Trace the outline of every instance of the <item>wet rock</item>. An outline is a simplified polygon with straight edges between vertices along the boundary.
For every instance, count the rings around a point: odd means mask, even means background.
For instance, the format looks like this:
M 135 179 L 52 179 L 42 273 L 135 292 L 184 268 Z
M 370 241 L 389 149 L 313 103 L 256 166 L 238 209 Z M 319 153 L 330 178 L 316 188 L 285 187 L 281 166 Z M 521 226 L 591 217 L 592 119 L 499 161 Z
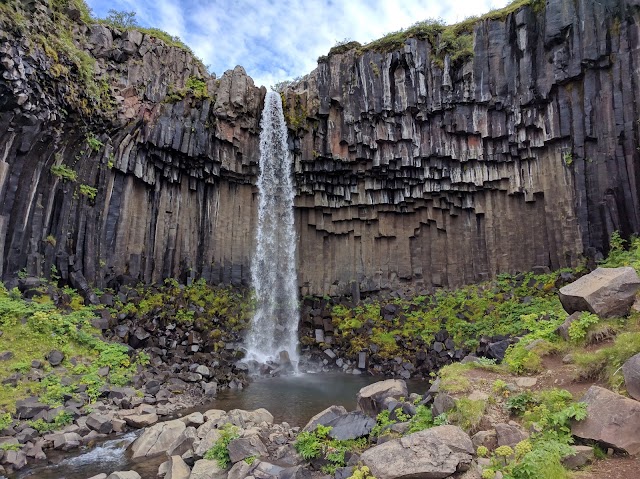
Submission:
M 283 467 L 266 462 L 261 461 L 251 470 L 251 474 L 257 479 L 310 479 L 311 476 L 310 472 L 301 466 Z M 229 475 L 229 479 L 231 479 L 231 475 Z
M 394 479 L 416 477 L 423 479 L 440 479 L 450 476 L 459 470 L 466 470 L 469 466 L 474 452 L 473 445 L 469 436 L 456 426 L 438 426 L 433 428 L 422 431 L 378 445 L 365 451 L 361 456 L 362 463 L 370 468 L 372 474 L 378 479 Z
M 390 397 L 397 398 L 408 396 L 408 391 L 404 380 L 388 379 L 388 380 L 377 382 L 361 389 L 357 395 L 357 401 L 358 409 L 371 416 L 376 417 L 384 408 L 383 403 L 385 399 Z
M 19 470 L 23 468 L 27 465 L 27 458 L 26 454 L 22 451 L 17 451 L 9 450 L 4 452 L 4 456 L 2 459 L 2 463 L 7 466 L 14 470 Z
M 619 268 L 598 268 L 559 290 L 559 298 L 564 308 L 569 314 L 580 311 L 589 311 L 603 318 L 614 316 L 623 316 L 628 313 L 635 300 L 635 296 L 640 286 L 640 279 L 634 269 L 630 267 L 623 267 Z
M 582 400 L 587 404 L 587 418 L 581 421 L 572 422 L 572 434 L 580 438 L 602 442 L 632 455 L 640 453 L 640 436 L 638 432 L 640 428 L 640 402 L 635 400 L 626 398 L 607 389 L 596 386 L 591 386 Z

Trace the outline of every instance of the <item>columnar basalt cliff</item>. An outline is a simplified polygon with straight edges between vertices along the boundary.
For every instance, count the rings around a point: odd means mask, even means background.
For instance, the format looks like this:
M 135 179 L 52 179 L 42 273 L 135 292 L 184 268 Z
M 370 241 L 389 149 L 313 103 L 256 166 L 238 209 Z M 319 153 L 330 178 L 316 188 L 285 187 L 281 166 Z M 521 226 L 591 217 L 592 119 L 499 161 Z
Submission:
M 609 233 L 618 229 L 625 235 L 640 232 L 639 190 L 640 4 L 637 0 L 551 0 L 541 11 L 528 6 L 499 19 L 479 21 L 474 28 L 473 56 L 460 62 L 438 54 L 427 39 L 409 38 L 400 49 L 386 53 L 356 48 L 321 60 L 316 70 L 284 92 L 297 185 L 296 220 L 299 236 L 299 283 L 304 294 L 333 294 L 403 288 L 420 289 L 474 282 L 503 272 L 574 265 L 584 253 L 592 256 L 606 249 Z M 238 66 L 218 79 L 209 76 L 190 54 L 146 34 L 75 21 L 75 45 L 95 58 L 96 81 L 102 86 L 99 103 L 74 86 L 79 80 L 74 64 L 3 19 L 0 50 L 0 271 L 6 280 L 23 270 L 30 275 L 48 275 L 53 265 L 77 286 L 102 285 L 114 279 L 153 282 L 168 276 L 203 276 L 213 282 L 247 282 L 255 221 L 259 121 L 264 94 Z M 66 179 L 53 167 L 63 165 L 76 172 L 76 181 Z M 49 14 L 44 5 L 36 4 L 32 23 Z M 94 198 L 87 194 L 86 186 L 97 189 Z

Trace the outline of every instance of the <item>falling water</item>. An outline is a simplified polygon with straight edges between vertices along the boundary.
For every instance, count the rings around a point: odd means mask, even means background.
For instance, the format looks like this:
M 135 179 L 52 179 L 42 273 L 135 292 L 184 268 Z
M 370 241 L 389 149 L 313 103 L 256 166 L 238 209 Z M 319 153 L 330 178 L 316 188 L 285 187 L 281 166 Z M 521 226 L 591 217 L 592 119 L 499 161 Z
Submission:
M 257 302 L 257 307 L 247 339 L 247 359 L 265 363 L 271 360 L 278 360 L 280 352 L 286 351 L 294 364 L 298 361 L 297 346 L 298 312 L 296 271 L 295 267 L 296 245 L 293 212 L 294 193 L 287 142 L 287 131 L 280 96 L 275 92 L 267 92 L 261 122 L 260 151 L 260 174 L 258 180 L 259 200 L 255 255 L 252 262 L 251 274 Z

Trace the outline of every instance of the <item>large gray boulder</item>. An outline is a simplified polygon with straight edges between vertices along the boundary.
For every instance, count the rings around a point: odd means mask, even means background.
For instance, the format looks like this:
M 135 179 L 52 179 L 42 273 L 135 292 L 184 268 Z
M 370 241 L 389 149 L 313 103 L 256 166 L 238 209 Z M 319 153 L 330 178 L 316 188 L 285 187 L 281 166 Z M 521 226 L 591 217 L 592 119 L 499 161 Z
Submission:
M 145 457 L 152 457 L 163 454 L 167 451 L 186 428 L 185 423 L 179 419 L 156 424 L 146 429 L 142 435 L 131 445 L 132 457 L 134 459 Z
M 168 470 L 163 479 L 189 479 L 191 472 L 190 468 L 180 456 L 175 455 L 170 457 Z
M 463 430 L 456 426 L 447 425 L 435 427 L 384 443 L 369 449 L 362 454 L 361 461 L 370 468 L 372 474 L 378 479 L 440 479 L 450 476 L 456 472 L 466 470 L 471 462 L 474 449 L 471 439 Z
M 342 415 L 347 414 L 347 410 L 342 406 L 337 406 L 333 405 L 328 408 L 320 412 L 311 418 L 306 425 L 302 430 L 307 432 L 315 430 L 317 425 L 321 425 L 325 426 L 331 421 Z
M 627 360 L 622 367 L 622 371 L 625 382 L 625 387 L 629 395 L 633 398 L 640 401 L 640 352 Z
M 231 462 L 235 463 L 249 457 L 255 456 L 262 457 L 269 456 L 266 447 L 259 437 L 255 436 L 235 439 L 228 444 L 228 450 Z
M 621 316 L 627 314 L 634 302 L 636 293 L 640 287 L 640 279 L 632 267 L 622 267 L 618 268 L 599 268 L 572 283 L 561 288 L 559 292 L 559 298 L 564 308 L 569 314 L 581 311 L 589 311 L 601 317 Z
M 354 439 L 368 435 L 376 424 L 376 420 L 373 418 L 359 411 L 353 412 L 341 415 L 326 423 L 327 426 L 331 426 L 332 428 L 328 435 L 332 438 L 339 440 L 347 440 Z
M 111 473 L 108 477 L 107 475 L 107 479 L 142 479 L 140 475 L 136 472 L 132 470 L 128 471 L 118 471 Z
M 383 403 L 384 399 L 392 397 L 396 399 L 408 396 L 408 390 L 404 380 L 388 379 L 389 380 L 380 381 L 362 388 L 357 395 L 357 405 L 358 409 L 371 416 L 376 416 L 385 408 Z
M 216 460 L 210 460 L 203 459 L 196 461 L 192 469 L 189 479 L 226 479 L 227 475 L 224 468 L 220 468 Z
M 588 416 L 585 420 L 573 422 L 572 427 L 572 434 L 580 438 L 593 440 L 605 443 L 617 449 L 625 451 L 631 455 L 640 454 L 640 402 L 625 397 L 601 387 L 591 385 L 583 400 L 587 405 Z

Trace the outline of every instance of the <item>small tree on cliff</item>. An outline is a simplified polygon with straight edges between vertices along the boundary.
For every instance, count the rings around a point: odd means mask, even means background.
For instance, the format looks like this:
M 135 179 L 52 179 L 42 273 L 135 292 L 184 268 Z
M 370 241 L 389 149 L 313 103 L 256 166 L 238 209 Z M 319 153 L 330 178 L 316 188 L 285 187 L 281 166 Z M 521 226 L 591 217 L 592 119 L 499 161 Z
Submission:
M 138 26 L 137 22 L 135 18 L 137 12 L 131 11 L 119 11 L 114 9 L 110 9 L 105 21 L 109 24 L 117 28 L 122 29 L 126 29 L 133 28 Z

